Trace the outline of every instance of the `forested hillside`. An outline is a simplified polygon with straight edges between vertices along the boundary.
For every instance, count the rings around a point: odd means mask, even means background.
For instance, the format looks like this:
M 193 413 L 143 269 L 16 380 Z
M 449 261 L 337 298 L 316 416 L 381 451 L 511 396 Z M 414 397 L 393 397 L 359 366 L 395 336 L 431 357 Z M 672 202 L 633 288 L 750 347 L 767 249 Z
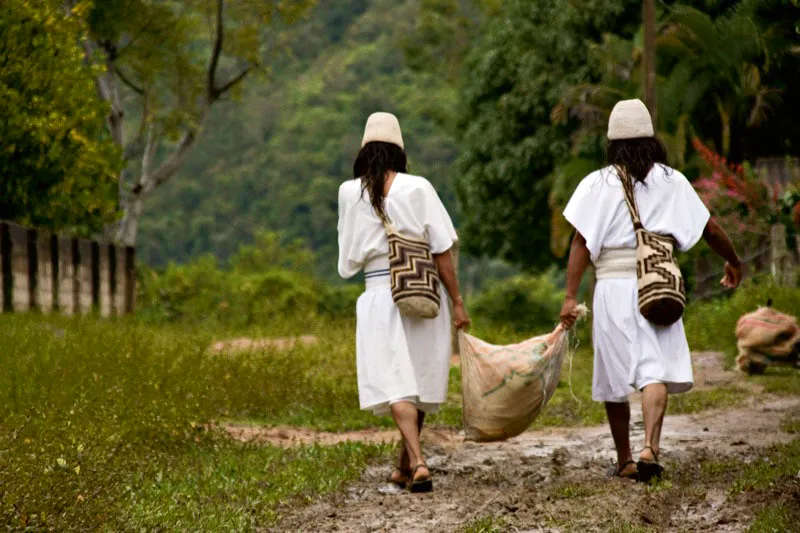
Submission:
M 266 81 L 250 80 L 240 100 L 220 104 L 212 113 L 202 138 L 178 176 L 159 190 L 147 205 L 138 242 L 141 260 L 154 267 L 172 261 L 183 262 L 208 251 L 225 260 L 263 228 L 282 232 L 286 239 L 302 239 L 317 252 L 320 277 L 335 278 L 337 188 L 341 181 L 352 175 L 352 161 L 358 150 L 364 122 L 369 113 L 379 109 L 395 112 L 401 119 L 412 172 L 427 176 L 436 185 L 449 209 L 455 214 L 457 208 L 451 183 L 456 150 L 454 141 L 443 124 L 454 110 L 456 89 L 434 73 L 411 72 L 404 59 L 403 41 L 413 30 L 416 1 L 381 0 L 344 2 L 328 0 L 321 1 L 305 22 L 290 29 L 289 54 L 276 59 Z

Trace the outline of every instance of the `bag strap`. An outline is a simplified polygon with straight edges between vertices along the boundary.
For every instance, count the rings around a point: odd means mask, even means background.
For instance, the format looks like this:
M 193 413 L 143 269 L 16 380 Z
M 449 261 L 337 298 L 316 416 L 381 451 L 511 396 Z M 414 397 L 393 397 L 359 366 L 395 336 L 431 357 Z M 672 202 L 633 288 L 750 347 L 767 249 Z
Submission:
M 389 219 L 387 214 L 382 217 L 380 217 L 387 236 L 393 235 L 398 233 L 393 223 Z
M 616 167 L 619 177 L 623 187 L 625 199 L 635 230 L 643 229 L 643 228 L 636 203 L 635 196 L 635 187 L 633 181 L 623 172 L 621 168 Z

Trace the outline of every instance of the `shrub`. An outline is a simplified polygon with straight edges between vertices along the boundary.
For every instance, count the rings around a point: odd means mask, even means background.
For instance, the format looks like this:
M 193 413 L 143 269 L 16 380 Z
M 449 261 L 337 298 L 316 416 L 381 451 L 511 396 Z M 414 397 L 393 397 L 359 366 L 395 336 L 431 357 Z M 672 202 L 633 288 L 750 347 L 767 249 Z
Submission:
M 472 298 L 470 308 L 481 328 L 485 325 L 516 333 L 539 334 L 553 328 L 559 322 L 559 313 L 564 300 L 564 291 L 558 288 L 555 282 L 556 271 L 552 270 L 546 273 L 538 275 L 520 275 L 506 280 L 493 283 L 484 291 Z
M 140 318 L 152 323 L 184 323 L 231 329 L 265 326 L 275 322 L 289 322 L 306 327 L 322 318 L 345 318 L 354 316 L 356 299 L 362 290 L 360 286 L 331 287 L 312 274 L 313 254 L 297 242 L 281 244 L 279 237 L 272 233 L 260 233 L 253 245 L 243 246 L 227 267 L 221 266 L 214 256 L 206 255 L 184 265 L 171 264 L 161 273 L 143 267 L 140 271 L 138 306 Z

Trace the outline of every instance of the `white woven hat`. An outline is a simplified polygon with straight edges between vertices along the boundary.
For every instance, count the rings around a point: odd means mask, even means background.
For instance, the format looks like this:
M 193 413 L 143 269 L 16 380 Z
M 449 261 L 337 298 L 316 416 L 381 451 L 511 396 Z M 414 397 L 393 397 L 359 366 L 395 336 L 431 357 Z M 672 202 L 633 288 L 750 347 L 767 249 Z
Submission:
M 645 104 L 638 99 L 620 101 L 616 104 L 611 113 L 609 120 L 607 136 L 609 140 L 616 140 L 649 137 L 654 137 L 654 130 L 651 116 Z
M 376 112 L 369 116 L 367 121 L 361 146 L 364 147 L 367 143 L 379 141 L 394 144 L 404 149 L 404 144 L 400 127 L 397 117 L 390 113 L 382 112 Z

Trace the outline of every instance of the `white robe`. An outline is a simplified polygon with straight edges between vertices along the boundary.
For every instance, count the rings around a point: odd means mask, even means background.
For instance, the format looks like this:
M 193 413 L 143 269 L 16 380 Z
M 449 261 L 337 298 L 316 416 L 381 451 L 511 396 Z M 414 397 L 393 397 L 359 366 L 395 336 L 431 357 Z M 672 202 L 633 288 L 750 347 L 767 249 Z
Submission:
M 368 276 L 366 289 L 357 302 L 357 325 L 356 356 L 360 406 L 379 415 L 387 413 L 391 403 L 400 400 L 412 401 L 424 412 L 433 412 L 446 400 L 451 349 L 451 323 L 446 294 L 443 289 L 440 314 L 434 319 L 415 319 L 401 316 L 392 298 L 388 273 Z M 349 180 L 341 185 L 339 192 L 339 215 L 338 230 L 339 252 L 338 272 L 344 278 L 351 278 L 362 270 L 367 274 L 388 270 L 388 243 L 382 223 L 372 208 L 367 191 L 362 194 L 361 180 Z M 433 187 L 425 178 L 399 173 L 395 178 L 385 201 L 385 210 L 398 231 L 406 235 L 427 239 L 435 255 L 451 249 L 458 240 L 449 215 Z
M 638 310 L 636 276 L 623 277 L 597 280 L 593 305 L 593 340 L 594 354 L 593 399 L 597 401 L 624 402 L 630 393 L 652 383 L 666 383 L 671 394 L 691 390 L 693 379 L 690 352 L 682 321 L 666 327 L 655 326 L 644 318 Z M 565 218 L 585 237 L 592 261 L 596 262 L 602 250 L 620 248 L 636 249 L 636 239 L 630 215 L 625 203 L 621 183 L 614 168 L 606 167 L 589 175 L 581 182 L 564 211 Z M 711 215 L 687 179 L 679 171 L 656 164 L 645 181 L 645 186 L 637 184 L 635 196 L 643 226 L 649 231 L 675 237 L 680 251 L 689 251 L 700 239 Z

